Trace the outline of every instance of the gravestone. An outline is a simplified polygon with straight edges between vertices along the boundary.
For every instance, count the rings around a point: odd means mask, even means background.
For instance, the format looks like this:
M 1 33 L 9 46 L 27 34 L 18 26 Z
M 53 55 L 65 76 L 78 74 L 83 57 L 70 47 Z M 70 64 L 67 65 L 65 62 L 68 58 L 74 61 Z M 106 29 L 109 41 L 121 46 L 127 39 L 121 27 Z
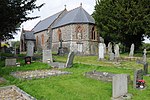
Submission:
M 147 62 L 146 58 L 147 60 L 146 55 L 147 52 L 145 48 L 143 51 L 143 62 L 146 63 Z
M 112 43 L 110 41 L 108 44 L 108 54 L 112 53 Z
M 130 48 L 130 50 L 129 57 L 133 57 L 134 53 L 134 44 L 133 42 Z
M 100 43 L 104 43 L 104 39 L 101 37 L 99 37 L 99 41 Z
M 99 43 L 99 60 L 103 60 L 104 58 L 104 47 L 103 43 Z
M 109 60 L 112 61 L 113 61 L 115 56 L 113 52 L 109 54 Z
M 71 67 L 73 65 L 74 55 L 75 57 L 74 52 L 70 52 L 68 56 L 67 63 L 66 61 L 66 66 L 64 66 L 68 68 Z
M 114 49 L 115 55 L 115 59 L 118 59 L 120 57 L 119 50 L 119 45 L 117 44 L 115 44 Z
M 137 88 L 137 81 L 139 80 L 143 80 L 143 70 L 141 69 L 137 69 L 139 70 L 135 70 L 134 74 L 133 87 L 136 88 Z
M 43 62 L 45 63 L 49 63 L 53 62 L 52 55 L 52 53 L 50 49 L 48 50 L 43 50 Z
M 122 97 L 120 96 L 123 96 L 127 94 L 127 86 L 128 88 L 127 84 L 128 80 L 127 82 L 127 75 L 125 74 L 118 74 L 114 76 L 113 75 L 113 80 L 112 84 L 113 82 L 112 86 L 113 85 L 112 89 L 113 87 L 112 94 L 113 100 L 116 100 L 114 99 L 119 100 L 124 100 L 122 99 L 117 99 Z
M 16 58 L 6 58 L 5 61 L 5 66 L 16 66 Z
M 27 41 L 27 54 L 25 55 L 33 57 L 34 51 L 34 41 Z
M 104 54 L 106 54 L 106 45 L 107 44 L 103 43 L 104 47 Z
M 148 63 L 144 63 L 144 64 L 143 68 L 144 66 L 143 70 L 144 69 L 143 73 L 144 75 L 148 74 Z

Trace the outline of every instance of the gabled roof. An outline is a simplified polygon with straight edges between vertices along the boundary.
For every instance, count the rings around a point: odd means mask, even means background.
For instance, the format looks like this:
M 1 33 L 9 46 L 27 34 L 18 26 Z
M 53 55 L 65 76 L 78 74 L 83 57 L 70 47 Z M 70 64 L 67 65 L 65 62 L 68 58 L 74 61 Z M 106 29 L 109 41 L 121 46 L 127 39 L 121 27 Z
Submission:
M 23 33 L 25 41 L 26 40 L 35 40 L 34 32 L 32 31 L 28 31 L 24 30 Z
M 48 29 L 49 26 L 52 25 L 52 24 L 59 16 L 64 10 L 62 11 L 57 13 L 39 22 L 32 30 L 33 32 L 34 30 L 34 33 L 42 31 Z
M 58 22 L 54 24 L 52 28 L 56 28 L 61 26 L 69 24 L 82 23 L 88 23 L 95 24 L 95 22 L 94 18 L 87 13 L 82 7 L 81 5 L 80 7 L 79 7 L 67 12 Z

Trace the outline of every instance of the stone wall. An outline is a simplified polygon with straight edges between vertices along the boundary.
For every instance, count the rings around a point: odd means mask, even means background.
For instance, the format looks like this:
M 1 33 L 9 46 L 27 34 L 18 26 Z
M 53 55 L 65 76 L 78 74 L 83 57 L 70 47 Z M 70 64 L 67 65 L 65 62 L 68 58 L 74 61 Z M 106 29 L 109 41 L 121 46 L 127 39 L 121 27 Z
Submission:
M 43 31 L 42 31 L 38 33 L 35 33 L 36 45 L 37 51 L 42 51 L 42 50 L 47 48 L 47 41 L 48 37 L 47 30 Z M 44 39 L 44 43 L 42 43 L 42 34 L 44 37 L 43 41 Z M 38 40 L 37 38 L 38 36 Z
M 60 45 L 58 32 L 60 29 L 61 33 L 61 39 L 63 40 L 62 45 L 63 47 L 68 48 L 69 51 L 75 51 L 73 52 L 78 53 L 86 55 L 93 54 L 97 54 L 98 50 L 98 45 L 97 36 L 98 36 L 96 32 L 95 40 L 93 40 L 91 39 L 92 29 L 94 26 L 95 25 L 83 24 L 70 24 L 72 25 L 68 25 L 54 29 L 53 28 L 52 41 L 52 51 L 53 51 L 57 52 Z M 80 33 L 80 38 L 78 34 Z

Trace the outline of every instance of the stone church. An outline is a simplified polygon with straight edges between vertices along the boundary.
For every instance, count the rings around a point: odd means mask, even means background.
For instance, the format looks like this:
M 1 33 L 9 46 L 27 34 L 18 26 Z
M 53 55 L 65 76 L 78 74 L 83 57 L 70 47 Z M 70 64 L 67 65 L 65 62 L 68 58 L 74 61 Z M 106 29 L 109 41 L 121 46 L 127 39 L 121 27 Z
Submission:
M 82 5 L 70 11 L 65 10 L 67 9 L 65 8 L 64 10 L 57 13 L 37 23 L 37 25 L 31 30 L 32 32 L 33 30 L 36 41 L 36 47 L 38 51 L 40 51 L 48 49 L 52 49 L 53 52 L 58 52 L 58 50 L 60 47 L 64 49 L 66 51 L 73 51 L 76 53 L 82 54 L 85 55 L 90 55 L 97 54 L 98 50 L 98 35 L 96 31 L 95 21 L 93 17 L 88 14 L 82 7 Z

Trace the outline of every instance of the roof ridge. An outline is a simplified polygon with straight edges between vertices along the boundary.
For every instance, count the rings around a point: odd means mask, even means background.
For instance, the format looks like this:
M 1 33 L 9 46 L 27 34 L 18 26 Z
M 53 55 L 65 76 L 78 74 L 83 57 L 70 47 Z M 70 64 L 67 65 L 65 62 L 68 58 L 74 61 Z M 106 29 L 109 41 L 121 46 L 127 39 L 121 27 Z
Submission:
M 43 21 L 55 15 L 63 12 L 64 10 L 61 11 L 56 13 L 47 17 L 40 21 Z
M 88 15 L 87 17 L 85 13 L 89 14 L 83 9 L 81 9 L 83 13 L 85 18 L 86 18 L 87 21 L 89 21 L 88 17 L 87 19 Z
M 40 20 L 32 29 L 31 31 L 33 31 L 33 29 L 42 21 Z
M 66 8 L 62 11 L 61 12 L 58 16 L 52 23 L 48 28 L 56 22 L 56 20 L 59 20 L 59 18 L 66 10 L 67 14 L 68 12 Z

